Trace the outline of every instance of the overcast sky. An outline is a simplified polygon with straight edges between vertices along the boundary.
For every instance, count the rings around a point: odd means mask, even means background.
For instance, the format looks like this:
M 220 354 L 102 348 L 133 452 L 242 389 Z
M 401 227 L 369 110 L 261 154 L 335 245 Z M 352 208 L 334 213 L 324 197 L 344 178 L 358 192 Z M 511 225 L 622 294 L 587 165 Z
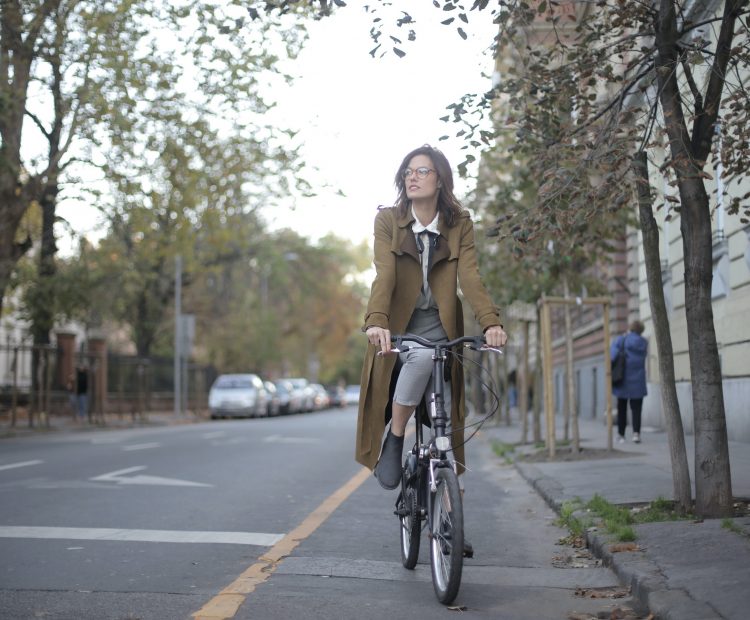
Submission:
M 266 208 L 264 215 L 272 228 L 291 227 L 314 240 L 330 231 L 356 242 L 370 238 L 377 205 L 394 203 L 393 176 L 404 154 L 427 142 L 442 149 L 454 167 L 464 159 L 460 139 L 439 142 L 439 136 L 456 133 L 458 127 L 438 120 L 447 114 L 446 107 L 468 92 L 483 92 L 490 87 L 491 55 L 487 51 L 496 31 L 488 12 L 471 14 L 470 24 L 461 24 L 468 36 L 467 41 L 458 36 L 454 25 L 444 26 L 438 22 L 459 13 L 436 10 L 429 0 L 399 1 L 398 8 L 407 8 L 416 22 L 417 40 L 400 46 L 408 53 L 401 59 L 391 53 L 382 58 L 373 58 L 368 52 L 375 46 L 369 34 L 373 18 L 355 1 L 331 17 L 309 24 L 309 41 L 297 60 L 285 67 L 297 77 L 291 85 L 278 88 L 268 96 L 279 103 L 268 120 L 298 130 L 304 159 L 318 169 L 307 176 L 317 186 L 318 196 L 289 200 L 289 208 Z M 58 213 L 70 221 L 77 233 L 97 237 L 97 213 L 78 203 L 62 204 Z M 468 189 L 468 185 L 456 178 L 459 197 Z M 391 17 L 403 14 L 397 9 L 392 9 Z M 60 240 L 65 253 L 66 240 Z M 409 32 L 402 28 L 404 40 Z
M 315 23 L 310 29 L 310 40 L 295 66 L 299 76 L 281 99 L 277 112 L 287 122 L 300 128 L 306 161 L 317 165 L 320 173 L 312 177 L 329 185 L 317 197 L 298 201 L 295 211 L 276 209 L 266 215 L 274 226 L 291 226 L 314 239 L 330 231 L 349 236 L 355 241 L 371 238 L 373 218 L 378 204 L 392 204 L 395 198 L 393 178 L 403 155 L 426 142 L 439 147 L 448 157 L 454 167 L 464 159 L 460 139 L 439 142 L 440 136 L 456 134 L 458 127 L 438 120 L 447 114 L 446 107 L 468 92 L 483 92 L 489 89 L 493 64 L 491 54 L 486 52 L 496 32 L 488 13 L 473 13 L 469 24 L 462 24 L 469 38 L 463 40 L 452 26 L 443 26 L 439 22 L 459 12 L 446 13 L 435 9 L 428 0 L 417 0 L 402 4 L 418 22 L 413 26 L 418 39 L 402 46 L 407 53 L 402 59 L 390 53 L 382 58 L 372 58 L 368 52 L 375 46 L 369 35 L 372 17 L 353 2 L 332 18 Z M 458 194 L 466 191 L 467 185 L 457 179 Z

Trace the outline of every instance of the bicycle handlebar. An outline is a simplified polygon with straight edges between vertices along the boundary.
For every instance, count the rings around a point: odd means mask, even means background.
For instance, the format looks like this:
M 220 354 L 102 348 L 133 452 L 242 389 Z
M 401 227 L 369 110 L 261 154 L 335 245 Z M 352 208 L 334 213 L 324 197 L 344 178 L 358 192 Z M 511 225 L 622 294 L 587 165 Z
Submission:
M 394 352 L 400 352 L 408 350 L 409 347 L 402 348 L 403 341 L 412 341 L 422 346 L 435 349 L 439 347 L 443 349 L 449 349 L 461 344 L 466 344 L 474 350 L 493 350 L 502 353 L 499 349 L 487 346 L 483 336 L 464 336 L 448 341 L 431 341 L 416 335 L 411 334 L 391 335 L 391 342 L 396 344 Z

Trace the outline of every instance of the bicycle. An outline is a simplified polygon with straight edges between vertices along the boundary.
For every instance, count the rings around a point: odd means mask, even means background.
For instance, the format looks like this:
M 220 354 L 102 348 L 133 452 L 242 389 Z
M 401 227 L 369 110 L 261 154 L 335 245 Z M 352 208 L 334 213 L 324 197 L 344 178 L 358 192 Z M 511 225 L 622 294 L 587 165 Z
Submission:
M 452 447 L 450 437 L 445 433 L 449 417 L 445 410 L 444 393 L 444 370 L 448 352 L 462 343 L 475 350 L 497 350 L 486 346 L 481 336 L 464 336 L 445 342 L 432 342 L 418 336 L 407 334 L 391 337 L 393 353 L 407 352 L 410 348 L 404 341 L 410 341 L 434 350 L 432 379 L 433 385 L 428 413 L 424 402 L 418 407 L 414 415 L 416 430 L 414 446 L 404 459 L 401 486 L 394 513 L 400 520 L 401 555 L 403 567 L 414 570 L 418 560 L 422 525 L 426 521 L 430 543 L 430 561 L 433 585 L 438 600 L 447 606 L 457 597 L 461 581 L 464 551 L 463 506 L 455 462 L 447 456 Z M 426 421 L 432 429 L 430 437 L 425 441 L 422 428 Z

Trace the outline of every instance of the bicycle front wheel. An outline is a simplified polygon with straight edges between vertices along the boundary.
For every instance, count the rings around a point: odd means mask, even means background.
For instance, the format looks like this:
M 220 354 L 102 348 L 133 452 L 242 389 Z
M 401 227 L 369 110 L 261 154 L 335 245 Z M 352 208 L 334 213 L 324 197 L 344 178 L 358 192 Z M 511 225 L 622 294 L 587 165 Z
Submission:
M 457 475 L 451 468 L 439 468 L 436 473 L 436 491 L 432 496 L 432 506 L 430 540 L 430 557 L 434 590 L 439 601 L 446 605 L 452 603 L 458 592 L 462 575 L 464 543 L 462 502 Z
M 403 566 L 408 569 L 414 569 L 417 563 L 419 554 L 421 527 L 421 519 L 419 513 L 417 490 L 414 486 L 408 485 L 405 490 L 400 520 L 401 553 Z

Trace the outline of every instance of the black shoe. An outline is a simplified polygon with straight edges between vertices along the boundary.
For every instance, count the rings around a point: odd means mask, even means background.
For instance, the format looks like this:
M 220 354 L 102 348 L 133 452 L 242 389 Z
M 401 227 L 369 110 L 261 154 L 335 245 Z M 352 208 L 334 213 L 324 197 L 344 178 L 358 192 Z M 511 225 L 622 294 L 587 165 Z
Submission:
M 474 550 L 473 547 L 470 542 L 468 542 L 465 538 L 464 540 L 464 544 L 463 557 L 466 558 L 473 558 L 474 554 Z
M 389 431 L 384 442 L 380 457 L 373 473 L 383 488 L 390 490 L 395 489 L 401 481 L 402 469 L 401 461 L 403 449 L 404 437 L 398 437 L 394 435 Z

